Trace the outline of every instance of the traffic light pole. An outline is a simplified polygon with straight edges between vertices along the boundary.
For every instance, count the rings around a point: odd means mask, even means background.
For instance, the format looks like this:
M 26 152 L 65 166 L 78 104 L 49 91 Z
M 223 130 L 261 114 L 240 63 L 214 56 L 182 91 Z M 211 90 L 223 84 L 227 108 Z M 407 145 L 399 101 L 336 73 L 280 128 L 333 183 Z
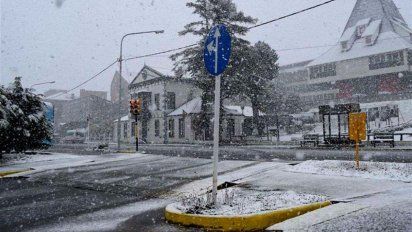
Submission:
M 136 149 L 136 153 L 138 150 L 138 117 L 136 113 L 135 115 L 135 129 L 134 127 L 135 131 L 135 137 Z

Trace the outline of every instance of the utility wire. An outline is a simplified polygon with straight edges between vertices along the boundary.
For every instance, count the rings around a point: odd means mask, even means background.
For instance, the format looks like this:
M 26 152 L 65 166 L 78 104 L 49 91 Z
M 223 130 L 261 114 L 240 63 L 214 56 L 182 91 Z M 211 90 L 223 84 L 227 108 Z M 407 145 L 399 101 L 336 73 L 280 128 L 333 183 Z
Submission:
M 66 91 L 60 94 L 54 97 L 58 97 L 60 96 L 68 93 L 76 89 L 92 80 L 97 77 L 104 72 L 114 65 L 119 61 L 117 60 L 115 60 L 115 61 L 106 67 L 102 70 L 100 71 L 90 78 L 86 80 L 74 87 L 69 90 Z
M 176 48 L 163 51 L 152 53 L 144 55 L 132 57 L 124 59 L 122 60 L 125 61 L 136 59 L 143 58 L 147 57 L 154 56 L 166 53 L 170 53 L 171 52 L 180 50 L 198 45 L 199 44 L 196 43 L 192 44 L 181 47 Z
M 293 16 L 304 12 L 330 3 L 335 1 L 337 0 L 330 0 L 325 2 L 309 7 L 302 10 L 297 11 L 287 15 L 274 19 L 255 25 L 247 28 L 248 30 L 256 28 L 273 22 L 278 21 L 285 18 Z M 148 57 L 171 52 L 180 50 L 198 45 L 199 44 L 195 43 L 189 45 L 177 48 L 159 52 L 149 54 L 140 56 L 132 57 L 126 59 L 122 59 L 125 61 L 141 58 Z
M 161 54 L 168 53 L 172 51 L 176 51 L 181 50 L 185 48 L 196 46 L 198 44 L 192 44 L 183 47 L 172 49 L 165 51 L 163 51 L 152 53 L 147 54 L 139 56 L 131 57 L 123 59 L 123 61 L 127 61 L 136 59 L 154 56 Z M 307 46 L 290 48 L 278 49 L 274 49 L 277 51 L 288 51 L 299 50 L 308 49 L 321 48 L 338 46 L 339 44 L 340 43 L 337 43 L 333 44 L 327 44 L 323 45 Z M 379 40 L 381 41 L 386 40 L 390 40 L 394 39 L 410 37 L 408 36 L 399 36 L 397 37 L 393 37 L 382 39 Z M 362 41 L 357 41 L 352 44 L 365 43 Z
M 248 30 L 253 29 L 268 24 L 299 14 L 319 7 L 333 2 L 337 0 L 330 0 L 307 8 L 292 13 L 281 17 L 264 22 L 247 28 L 250 29 Z M 196 43 L 188 45 L 185 46 L 167 50 L 148 54 L 139 56 L 132 57 L 124 59 L 122 60 L 125 61 L 154 56 L 181 50 L 186 48 L 193 47 L 199 45 Z M 72 91 L 92 80 L 108 69 L 115 64 L 115 63 L 119 61 L 117 60 L 111 64 L 98 73 L 87 80 L 67 91 L 63 93 L 56 96 L 57 97 Z M 302 48 L 297 48 L 300 49 L 304 49 Z
M 301 10 L 300 10 L 284 16 L 274 19 L 258 24 L 247 28 L 250 29 L 251 29 L 259 27 L 273 22 L 278 21 L 282 19 L 288 18 L 288 17 L 296 15 L 319 7 L 333 2 L 337 0 L 331 0 L 324 2 Z

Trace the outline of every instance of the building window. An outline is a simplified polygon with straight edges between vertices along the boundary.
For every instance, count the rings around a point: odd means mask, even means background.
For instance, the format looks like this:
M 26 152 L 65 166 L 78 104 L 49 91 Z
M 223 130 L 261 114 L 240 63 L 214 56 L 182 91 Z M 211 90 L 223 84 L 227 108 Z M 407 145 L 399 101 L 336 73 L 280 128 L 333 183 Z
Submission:
M 135 134 L 136 126 L 135 128 L 136 122 L 132 122 L 131 125 L 131 136 L 134 137 L 135 135 Z
M 169 136 L 170 138 L 174 138 L 174 119 L 169 119 L 168 128 Z
M 123 137 L 126 138 L 127 138 L 127 134 L 128 124 L 126 121 L 123 125 Z
M 372 70 L 384 68 L 393 67 L 404 65 L 404 58 L 403 51 L 396 51 L 398 52 L 394 52 L 382 54 L 371 56 L 369 58 L 369 69 Z
M 319 65 L 311 67 L 310 68 L 310 79 L 324 78 L 325 77 L 332 76 L 336 76 L 336 64 L 334 63 L 330 63 L 328 64 Z
M 342 50 L 346 51 L 347 49 L 348 42 L 346 41 L 342 41 L 341 44 Z
M 155 94 L 154 99 L 155 97 L 155 104 L 156 110 L 160 110 L 160 94 Z
M 179 138 L 184 138 L 185 136 L 185 120 L 184 118 L 180 118 L 179 121 Z
M 155 137 L 159 137 L 160 135 L 160 124 L 159 120 L 155 120 Z
M 232 136 L 233 138 L 235 134 L 235 120 L 233 119 L 227 119 L 227 135 L 231 140 Z
M 365 43 L 368 45 L 372 44 L 372 36 L 366 36 L 365 39 Z
M 408 50 L 408 64 L 411 65 L 412 65 L 412 50 Z
M 175 109 L 175 93 L 173 92 L 167 92 L 166 95 L 166 99 L 167 109 L 173 109 L 171 110 Z
M 142 76 L 143 80 L 146 80 L 148 75 L 146 70 L 145 69 L 142 73 Z

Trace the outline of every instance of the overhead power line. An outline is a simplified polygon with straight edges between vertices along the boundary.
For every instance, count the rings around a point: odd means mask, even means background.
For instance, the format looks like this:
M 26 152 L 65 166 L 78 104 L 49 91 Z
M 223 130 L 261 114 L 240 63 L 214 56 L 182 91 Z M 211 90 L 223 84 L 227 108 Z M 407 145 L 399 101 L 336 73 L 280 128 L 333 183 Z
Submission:
M 192 44 L 181 47 L 176 48 L 163 51 L 152 53 L 144 55 L 132 57 L 123 59 L 123 61 L 126 61 L 136 59 L 148 57 L 172 52 L 181 50 L 186 48 L 193 47 L 197 45 L 197 43 L 193 43 L 195 44 Z
M 281 17 L 264 22 L 247 28 L 248 30 L 252 29 L 277 21 L 299 14 L 304 12 L 330 3 L 335 1 L 337 0 L 331 0 L 324 2 L 298 11 L 297 11 Z M 125 61 L 142 58 L 159 55 L 160 54 L 170 53 L 171 52 L 181 50 L 186 48 L 193 47 L 197 45 L 197 43 L 196 43 L 185 46 L 176 48 L 158 52 L 139 56 L 132 57 L 124 59 L 122 60 Z
M 330 0 L 307 8 L 291 13 L 287 15 L 282 16 L 278 18 L 267 21 L 259 24 L 248 27 L 248 29 L 252 29 L 255 28 L 278 21 L 282 19 L 288 18 L 288 17 L 292 16 L 308 11 L 319 7 L 333 2 L 337 0 Z
M 58 96 L 54 96 L 56 97 L 66 94 L 69 92 L 70 92 L 78 88 L 92 80 L 97 77 L 105 71 L 107 70 L 118 62 L 116 59 L 115 61 L 100 71 L 90 78 L 86 80 L 74 87 L 62 93 L 57 95 Z
M 247 28 L 249 29 L 253 29 L 268 24 L 299 14 L 319 7 L 333 2 L 337 0 L 330 0 L 325 2 L 303 9 L 283 16 L 258 24 Z M 188 45 L 185 46 L 167 50 L 162 51 L 134 57 L 123 59 L 123 61 L 127 61 L 135 59 L 144 58 L 172 52 L 181 50 L 186 48 L 193 47 L 197 45 L 197 43 L 192 44 Z M 57 97 L 72 91 L 92 80 L 108 69 L 115 64 L 115 63 L 119 61 L 117 60 L 111 64 L 98 73 L 87 80 L 83 82 L 69 90 L 64 93 L 60 94 L 55 97 Z

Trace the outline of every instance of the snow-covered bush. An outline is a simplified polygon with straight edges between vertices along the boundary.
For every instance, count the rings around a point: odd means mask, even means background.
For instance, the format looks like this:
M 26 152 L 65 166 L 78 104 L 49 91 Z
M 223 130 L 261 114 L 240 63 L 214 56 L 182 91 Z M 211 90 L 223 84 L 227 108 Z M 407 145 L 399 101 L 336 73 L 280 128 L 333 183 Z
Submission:
M 21 84 L 21 77 L 16 77 L 14 82 L 7 88 L 0 86 L 0 153 L 12 151 L 21 152 L 30 149 L 36 149 L 41 148 L 45 145 L 43 142 L 51 137 L 51 128 L 43 114 L 43 104 L 40 97 L 34 94 L 28 89 L 24 89 Z

